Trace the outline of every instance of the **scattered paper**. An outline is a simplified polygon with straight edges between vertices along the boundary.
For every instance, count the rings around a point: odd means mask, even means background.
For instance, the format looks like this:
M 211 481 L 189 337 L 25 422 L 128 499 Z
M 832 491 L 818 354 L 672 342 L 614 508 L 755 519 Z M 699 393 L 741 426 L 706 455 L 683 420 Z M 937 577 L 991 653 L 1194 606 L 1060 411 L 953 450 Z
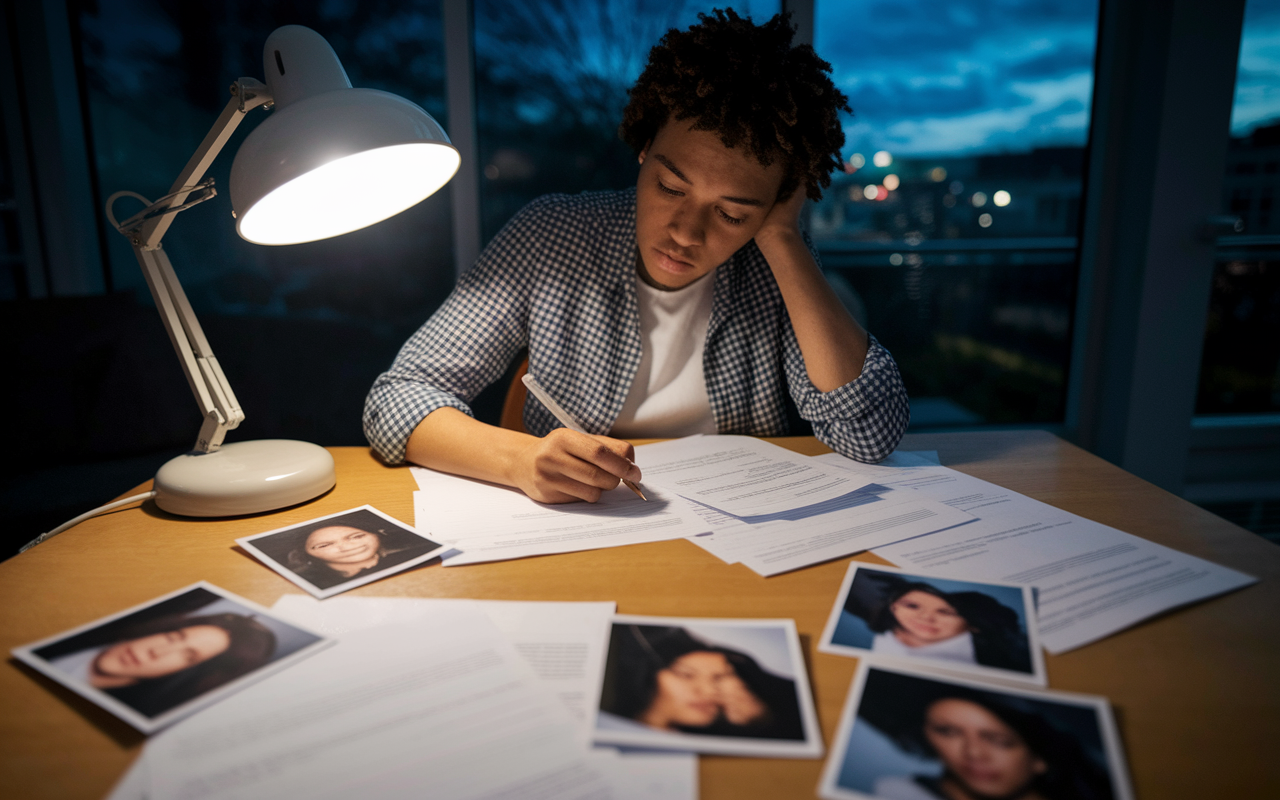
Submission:
M 353 631 L 393 624 L 409 627 L 432 616 L 452 613 L 454 609 L 472 606 L 481 610 L 514 647 L 541 683 L 544 691 L 557 698 L 577 722 L 581 741 L 589 740 L 589 721 L 594 712 L 591 705 L 599 690 L 610 623 L 617 604 L 610 602 L 559 602 L 476 600 L 445 598 L 340 597 L 322 603 L 300 595 L 285 595 L 272 608 L 276 614 L 339 639 Z
M 1253 577 L 1171 549 L 1078 516 L 946 467 L 885 468 L 859 464 L 833 453 L 813 458 L 829 466 L 846 469 L 860 478 L 914 491 L 978 517 L 976 523 L 879 547 L 872 552 L 902 568 L 946 574 L 956 578 L 1034 585 L 1037 591 L 1039 633 L 1046 648 L 1057 655 L 1105 637 L 1159 613 L 1254 583 Z
M 645 486 L 661 486 L 689 499 L 736 517 L 745 518 L 786 512 L 834 500 L 863 486 L 850 475 L 763 440 L 742 436 L 697 436 L 640 446 L 635 449 L 635 462 L 642 470 Z
M 447 566 L 618 546 L 687 537 L 710 529 L 691 504 L 672 492 L 646 485 L 647 503 L 622 486 L 604 494 L 598 503 L 541 504 L 514 489 L 413 467 L 420 489 L 414 493 L 415 527 L 451 545 L 461 552 L 444 558 Z
M 592 765 L 576 736 L 570 715 L 536 683 L 514 649 L 479 606 L 464 606 L 416 620 L 412 626 L 392 625 L 349 631 L 335 647 L 277 677 L 267 680 L 169 730 L 146 745 L 154 798 L 306 797 L 312 799 L 380 796 L 449 798 L 554 796 L 574 800 L 609 796 L 608 782 Z

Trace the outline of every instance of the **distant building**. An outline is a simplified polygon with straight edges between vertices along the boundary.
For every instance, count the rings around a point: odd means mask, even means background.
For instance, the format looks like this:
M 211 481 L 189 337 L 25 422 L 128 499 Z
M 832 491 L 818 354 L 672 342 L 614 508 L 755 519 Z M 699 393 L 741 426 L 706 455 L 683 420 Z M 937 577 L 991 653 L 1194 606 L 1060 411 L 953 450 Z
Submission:
M 1273 214 L 1276 185 L 1280 182 L 1280 121 L 1254 129 L 1248 136 L 1231 138 L 1227 158 L 1223 207 L 1243 220 L 1245 235 L 1280 234 L 1280 215 Z

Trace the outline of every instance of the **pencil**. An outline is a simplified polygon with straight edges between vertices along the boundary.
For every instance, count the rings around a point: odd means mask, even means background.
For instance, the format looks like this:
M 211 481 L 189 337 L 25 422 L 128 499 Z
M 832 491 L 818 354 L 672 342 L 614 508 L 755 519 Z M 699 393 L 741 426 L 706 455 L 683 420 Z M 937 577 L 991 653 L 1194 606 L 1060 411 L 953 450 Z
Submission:
M 522 381 L 528 390 L 548 409 L 559 422 L 569 429 L 582 433 L 587 433 L 577 421 L 550 396 L 531 374 L 526 372 L 522 377 Z M 623 483 L 639 497 L 647 503 L 647 498 L 636 483 L 622 478 Z

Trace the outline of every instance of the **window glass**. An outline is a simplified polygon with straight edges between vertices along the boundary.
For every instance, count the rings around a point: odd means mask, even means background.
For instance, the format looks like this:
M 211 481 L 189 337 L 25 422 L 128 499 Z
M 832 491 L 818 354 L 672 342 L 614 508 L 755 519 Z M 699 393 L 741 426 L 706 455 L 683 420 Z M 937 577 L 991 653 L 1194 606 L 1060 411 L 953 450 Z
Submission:
M 531 200 L 545 193 L 626 188 L 636 182 L 636 158 L 616 134 L 629 89 L 645 66 L 649 51 L 671 27 L 683 28 L 697 22 L 697 12 L 710 12 L 709 4 L 672 0 L 533 0 L 513 4 L 505 0 L 475 0 L 476 90 L 483 240 L 488 241 L 514 213 Z M 779 0 L 750 0 L 730 3 L 736 12 L 762 22 L 779 12 Z
M 234 439 L 287 435 L 332 444 L 363 444 L 359 421 L 363 398 L 376 375 L 388 366 L 399 346 L 445 297 L 454 283 L 448 190 L 378 225 L 340 237 L 302 245 L 270 247 L 251 244 L 236 235 L 227 183 L 235 154 L 247 135 L 272 113 L 258 109 L 250 113 L 210 167 L 219 196 L 177 216 L 163 243 L 248 418 Z M 241 76 L 263 79 L 262 48 L 269 33 L 283 24 L 302 24 L 317 30 L 333 46 L 354 87 L 386 90 L 419 104 L 446 127 L 440 0 L 213 3 L 166 0 L 74 0 L 71 7 L 84 67 L 92 154 L 100 193 L 95 208 L 116 191 L 131 190 L 154 200 L 165 194 L 229 100 L 228 86 Z M 152 302 L 126 238 L 111 230 L 107 238 L 113 287 L 135 294 L 144 306 Z M 192 439 L 200 421 L 179 374 L 172 404 L 184 411 L 182 440 Z M 113 207 L 122 220 L 142 207 L 127 197 Z
M 1240 232 L 1222 236 L 1218 241 L 1196 407 L 1198 414 L 1251 414 L 1280 412 L 1280 208 L 1276 204 L 1280 199 L 1280 0 L 1247 0 L 1231 123 L 1231 131 L 1223 189 L 1223 215 L 1239 220 Z
M 822 251 L 824 268 L 846 303 L 897 359 L 912 399 L 913 428 L 991 423 L 1051 423 L 1063 420 L 1077 270 L 1077 240 L 1092 92 L 1098 3 L 1076 0 L 962 0 L 942 4 L 925 0 L 817 0 L 814 41 L 818 54 L 832 63 L 837 86 L 848 95 L 853 114 L 845 118 L 845 168 L 811 213 L 810 231 Z

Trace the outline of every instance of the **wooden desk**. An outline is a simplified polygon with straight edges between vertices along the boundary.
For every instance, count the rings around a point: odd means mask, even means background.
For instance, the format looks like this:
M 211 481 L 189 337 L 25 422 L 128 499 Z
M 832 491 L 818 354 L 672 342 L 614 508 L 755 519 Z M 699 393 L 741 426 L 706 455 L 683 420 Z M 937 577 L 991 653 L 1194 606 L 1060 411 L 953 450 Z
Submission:
M 937 449 L 944 464 L 1097 521 L 1258 576 L 1262 583 L 1158 618 L 1090 646 L 1046 660 L 1051 688 L 1108 695 L 1114 705 L 1138 798 L 1280 797 L 1280 648 L 1280 549 L 1047 433 L 1025 432 L 909 435 L 902 449 Z M 296 588 L 234 548 L 234 538 L 368 503 L 411 524 L 413 480 L 407 470 L 381 467 L 363 448 L 334 448 L 339 484 L 330 494 L 304 506 L 254 518 L 204 521 L 169 517 L 149 503 L 95 518 L 0 566 L 0 644 L 6 651 L 203 579 L 267 606 Z M 816 652 L 815 647 L 849 558 L 764 580 L 740 565 L 726 565 L 687 541 L 668 542 L 456 568 L 429 567 L 354 590 L 365 595 L 557 600 L 616 600 L 620 613 L 722 617 L 794 617 L 806 648 L 824 738 L 829 744 L 857 661 Z M 13 797 L 102 797 L 135 757 L 144 739 L 128 726 L 10 659 L 0 670 L 0 794 Z M 703 799 L 814 797 L 822 762 L 703 757 L 700 772 Z M 815 454 L 827 450 L 811 438 L 776 440 L 800 452 Z

